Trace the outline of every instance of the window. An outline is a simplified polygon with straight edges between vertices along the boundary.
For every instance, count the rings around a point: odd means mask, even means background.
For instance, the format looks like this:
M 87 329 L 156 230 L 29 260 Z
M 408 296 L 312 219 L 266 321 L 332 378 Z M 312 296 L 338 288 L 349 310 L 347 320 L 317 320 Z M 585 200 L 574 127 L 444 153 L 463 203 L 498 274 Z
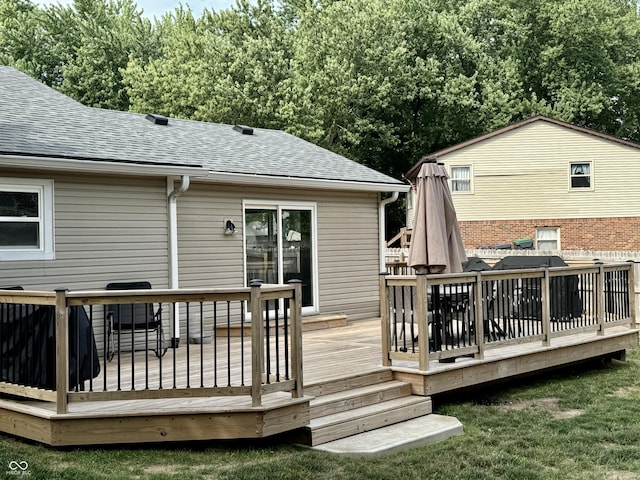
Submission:
M 0 178 L 0 260 L 42 260 L 53 259 L 53 181 L 47 180 Z
M 452 192 L 471 192 L 471 166 L 451 166 L 451 188 Z
M 285 283 L 294 279 L 302 281 L 302 306 L 308 311 L 314 311 L 317 304 L 316 245 L 315 204 L 275 204 L 253 201 L 244 203 L 245 273 L 246 284 L 255 279 L 259 279 L 266 283 Z
M 572 189 L 589 189 L 592 187 L 591 174 L 591 162 L 585 162 L 581 163 L 570 163 L 570 185 Z
M 536 229 L 536 248 L 539 250 L 560 250 L 560 229 L 556 227 L 540 227 Z

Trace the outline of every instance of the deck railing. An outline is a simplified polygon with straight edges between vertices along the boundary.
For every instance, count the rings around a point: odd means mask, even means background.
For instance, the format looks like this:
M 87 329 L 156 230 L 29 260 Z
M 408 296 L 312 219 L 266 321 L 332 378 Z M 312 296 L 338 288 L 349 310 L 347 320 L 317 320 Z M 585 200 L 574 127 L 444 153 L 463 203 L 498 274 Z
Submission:
M 252 406 L 260 406 L 264 394 L 289 391 L 293 398 L 303 396 L 301 322 L 301 289 L 299 281 L 284 285 L 262 285 L 258 283 L 246 288 L 224 289 L 136 290 L 31 292 L 0 289 L 0 392 L 18 397 L 56 402 L 57 413 L 66 413 L 70 402 L 225 396 L 250 396 Z M 109 340 L 108 310 L 132 308 L 138 304 L 151 305 L 160 318 L 164 332 L 159 349 L 154 334 L 146 330 L 111 332 L 117 338 Z M 188 334 L 178 348 L 167 348 L 177 328 Z
M 383 355 L 383 365 L 391 365 L 394 360 L 416 362 L 421 370 L 428 370 L 430 360 L 451 361 L 458 357 L 467 355 L 482 359 L 486 349 L 537 341 L 549 346 L 552 339 L 565 335 L 592 331 L 602 335 L 605 328 L 616 325 L 628 325 L 635 329 L 633 264 L 622 264 L 501 271 L 485 271 L 457 274 L 392 276 L 382 273 L 380 285 Z

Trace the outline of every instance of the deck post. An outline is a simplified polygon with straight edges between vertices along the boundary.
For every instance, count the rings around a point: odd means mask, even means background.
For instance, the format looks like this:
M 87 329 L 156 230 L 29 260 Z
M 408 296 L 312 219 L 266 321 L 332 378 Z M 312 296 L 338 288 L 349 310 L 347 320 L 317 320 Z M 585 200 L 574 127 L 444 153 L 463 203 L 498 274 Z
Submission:
M 476 274 L 474 293 L 475 311 L 474 309 L 475 321 L 475 339 L 478 349 L 478 353 L 474 354 L 474 358 L 480 360 L 484 359 L 485 342 L 484 337 L 484 301 L 487 300 L 483 298 L 482 289 L 482 274 L 478 271 Z
M 549 346 L 551 338 L 550 311 L 550 279 L 549 270 L 546 266 L 544 269 L 541 289 L 542 325 L 543 338 L 542 343 L 545 346 Z
M 391 346 L 390 331 L 389 308 L 386 281 L 387 272 L 381 272 L 379 275 L 379 290 L 380 306 L 381 328 L 381 334 L 382 366 L 391 366 L 392 363 L 389 354 Z
M 636 286 L 636 282 L 638 279 L 637 272 L 637 268 L 639 263 L 633 260 L 629 260 L 630 265 L 629 272 L 628 280 L 629 284 L 628 288 L 629 290 L 629 306 L 630 324 L 630 328 L 638 328 L 637 322 L 637 308 L 638 304 L 637 299 L 637 295 L 640 291 Z
M 601 336 L 604 335 L 605 315 L 605 297 L 604 293 L 605 287 L 605 279 L 604 264 L 601 262 L 597 262 L 598 267 L 597 290 L 596 294 L 597 302 L 597 322 L 598 326 L 597 335 Z
M 428 299 L 427 290 L 428 286 L 426 273 L 420 272 L 416 272 L 416 302 L 414 314 L 418 323 L 418 341 L 419 363 L 419 369 L 426 372 L 429 368 L 429 351 L 428 347 L 429 343 L 428 324 Z
M 69 370 L 68 347 L 68 314 L 66 297 L 67 289 L 63 288 L 56 288 L 55 293 L 56 297 L 55 312 L 56 367 L 56 409 L 58 414 L 64 414 L 68 412 L 68 388 Z
M 251 290 L 250 299 L 251 321 L 252 345 L 252 406 L 256 407 L 261 406 L 262 386 L 262 376 L 264 369 L 264 344 L 265 340 L 264 333 L 264 326 L 262 305 L 261 290 L 262 281 L 253 279 L 250 283 Z
M 292 365 L 292 372 L 296 381 L 296 387 L 291 393 L 293 398 L 300 398 L 304 396 L 303 388 L 304 384 L 303 379 L 303 359 L 302 324 L 302 282 L 299 280 L 292 280 L 288 283 L 294 285 L 294 296 L 290 303 L 291 337 Z

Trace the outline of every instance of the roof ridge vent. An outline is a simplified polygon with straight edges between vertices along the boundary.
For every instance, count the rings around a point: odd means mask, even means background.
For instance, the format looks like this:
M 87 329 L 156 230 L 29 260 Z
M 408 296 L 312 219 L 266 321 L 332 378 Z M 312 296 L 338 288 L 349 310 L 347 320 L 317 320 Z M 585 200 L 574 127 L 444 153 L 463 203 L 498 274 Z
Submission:
M 158 114 L 147 114 L 145 118 L 153 123 L 157 125 L 168 125 L 169 120 L 168 118 Z
M 250 127 L 245 125 L 233 125 L 233 130 L 241 133 L 244 135 L 253 135 L 253 128 Z

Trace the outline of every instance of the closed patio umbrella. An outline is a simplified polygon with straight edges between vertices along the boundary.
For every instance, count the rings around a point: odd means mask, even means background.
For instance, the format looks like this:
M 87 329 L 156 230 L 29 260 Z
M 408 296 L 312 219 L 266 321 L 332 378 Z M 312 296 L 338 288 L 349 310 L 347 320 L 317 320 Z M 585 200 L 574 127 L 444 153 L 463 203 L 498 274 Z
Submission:
M 417 181 L 414 222 L 408 258 L 408 265 L 414 268 L 417 273 L 459 273 L 463 271 L 463 263 L 467 260 L 448 183 L 448 176 L 445 168 L 434 161 L 422 164 L 417 177 Z M 452 338 L 451 319 L 445 320 L 440 286 L 436 285 L 430 289 L 431 304 L 430 309 L 434 314 L 432 333 L 433 348 L 438 351 L 447 339 Z M 444 298 L 450 293 L 450 287 L 444 286 Z M 441 360 L 452 361 L 453 359 Z
M 414 222 L 408 258 L 408 265 L 414 268 L 417 272 L 426 273 L 459 273 L 463 271 L 462 263 L 467 260 L 448 183 L 448 176 L 445 168 L 434 161 L 422 165 L 417 177 L 417 184 Z

